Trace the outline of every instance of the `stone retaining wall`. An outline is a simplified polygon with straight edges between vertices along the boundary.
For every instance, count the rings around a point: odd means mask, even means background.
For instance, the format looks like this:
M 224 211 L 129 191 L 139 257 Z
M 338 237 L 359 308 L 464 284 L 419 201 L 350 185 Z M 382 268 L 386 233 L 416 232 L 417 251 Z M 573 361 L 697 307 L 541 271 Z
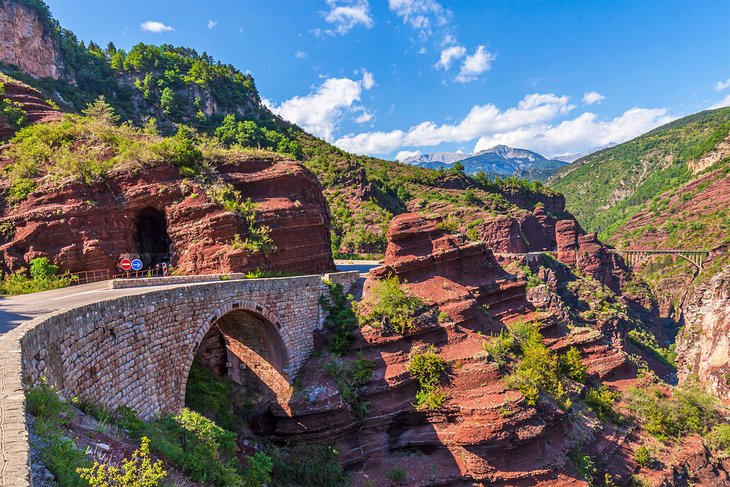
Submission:
M 81 307 L 63 310 L 25 323 L 0 338 L 0 485 L 30 485 L 29 452 L 22 379 L 35 383 L 43 376 L 67 398 L 83 397 L 111 409 L 125 405 L 136 409 L 143 416 L 179 410 L 183 406 L 187 376 L 198 345 L 210 327 L 216 320 L 232 310 L 247 310 L 265 319 L 274 326 L 286 350 L 287 378 L 291 381 L 314 349 L 313 331 L 321 327 L 323 319 L 319 298 L 327 289 L 322 282 L 322 278 L 343 284 L 347 291 L 358 278 L 357 271 L 316 276 L 222 281 L 183 285 L 179 287 L 101 301 Z
M 181 276 L 149 277 L 113 279 L 109 281 L 109 289 L 121 289 L 162 285 L 180 284 L 223 281 L 245 279 L 246 274 L 242 273 L 232 273 L 230 274 L 189 275 Z

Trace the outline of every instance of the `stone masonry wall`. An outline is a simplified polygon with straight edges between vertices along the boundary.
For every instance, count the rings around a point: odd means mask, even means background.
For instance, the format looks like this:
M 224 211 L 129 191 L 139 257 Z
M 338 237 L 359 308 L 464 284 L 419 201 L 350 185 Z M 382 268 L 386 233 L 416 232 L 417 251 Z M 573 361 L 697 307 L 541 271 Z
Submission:
M 288 367 L 284 372 L 291 382 L 314 348 L 313 330 L 321 328 L 323 319 L 319 298 L 326 290 L 321 277 L 316 276 L 226 281 L 182 285 L 173 289 L 152 290 L 148 293 L 111 299 L 72 309 L 63 310 L 25 323 L 0 338 L 0 485 L 29 485 L 28 447 L 22 382 L 38 382 L 43 376 L 67 398 L 82 397 L 112 409 L 124 405 L 135 408 L 144 418 L 159 412 L 173 412 L 183 407 L 188 373 L 198 346 L 212 324 L 229 311 L 240 309 L 255 313 L 274 325 L 284 345 Z M 342 281 L 347 289 L 357 278 L 357 272 L 329 274 L 328 279 Z

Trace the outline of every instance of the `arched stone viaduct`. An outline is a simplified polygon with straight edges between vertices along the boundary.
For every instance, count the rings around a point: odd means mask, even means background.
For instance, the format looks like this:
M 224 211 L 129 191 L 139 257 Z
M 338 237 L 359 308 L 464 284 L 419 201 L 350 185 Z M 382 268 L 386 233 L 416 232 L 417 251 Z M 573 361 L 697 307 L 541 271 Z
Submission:
M 187 377 L 195 355 L 203 339 L 214 325 L 233 332 L 257 322 L 259 327 L 266 328 L 259 341 L 269 341 L 268 347 L 279 350 L 274 372 L 290 383 L 314 349 L 314 331 L 321 328 L 324 317 L 319 297 L 329 295 L 323 279 L 340 283 L 347 289 L 358 279 L 357 271 L 312 276 L 189 283 L 163 289 L 150 288 L 149 292 L 100 301 L 76 308 L 62 310 L 25 323 L 4 335 L 0 341 L 0 461 L 0 485 L 29 485 L 27 433 L 24 418 L 24 400 L 21 381 L 35 383 L 43 378 L 67 398 L 80 397 L 112 409 L 121 406 L 132 407 L 145 417 L 161 412 L 175 412 L 184 406 Z
M 103 301 L 52 315 L 27 332 L 21 339 L 23 374 L 34 383 L 43 377 L 67 397 L 81 397 L 113 409 L 119 406 L 130 406 L 146 417 L 161 411 L 175 411 L 184 406 L 185 388 L 188 373 L 197 350 L 204 336 L 218 320 L 233 312 L 243 312 L 257 318 L 271 328 L 270 336 L 279 341 L 283 356 L 279 366 L 281 375 L 291 382 L 314 348 L 313 332 L 320 327 L 323 320 L 319 297 L 328 291 L 319 275 L 299 277 L 226 281 L 183 285 L 177 288 L 157 291 Z M 354 277 L 348 273 L 326 275 L 330 279 Z

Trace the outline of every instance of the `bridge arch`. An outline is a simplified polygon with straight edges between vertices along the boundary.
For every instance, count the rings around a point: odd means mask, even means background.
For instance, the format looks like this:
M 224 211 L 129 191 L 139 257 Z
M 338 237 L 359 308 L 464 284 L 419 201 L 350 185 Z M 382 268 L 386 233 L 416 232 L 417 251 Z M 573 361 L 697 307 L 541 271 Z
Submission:
M 284 399 L 289 390 L 290 365 L 294 359 L 291 353 L 294 338 L 289 331 L 269 308 L 254 301 L 242 300 L 227 302 L 205 318 L 196 333 L 181 373 L 180 390 L 177 399 L 179 407 L 184 407 L 188 377 L 192 366 L 206 339 L 214 338 L 218 333 L 224 341 L 224 347 L 227 352 L 226 365 L 231 367 L 226 374 L 235 379 L 243 368 L 250 369 L 273 393 L 279 401 Z M 239 370 L 237 365 L 243 365 Z

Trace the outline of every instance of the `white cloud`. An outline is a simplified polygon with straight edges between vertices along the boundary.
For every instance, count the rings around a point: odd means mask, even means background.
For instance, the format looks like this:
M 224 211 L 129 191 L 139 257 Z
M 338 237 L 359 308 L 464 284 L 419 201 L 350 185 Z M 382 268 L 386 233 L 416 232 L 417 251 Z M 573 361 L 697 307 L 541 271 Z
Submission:
M 491 62 L 495 60 L 496 56 L 486 50 L 485 45 L 479 45 L 473 55 L 467 55 L 462 65 L 459 73 L 455 79 L 458 82 L 464 83 L 476 80 L 479 75 L 487 71 L 491 68 Z
M 448 23 L 452 13 L 434 0 L 389 0 L 388 4 L 391 11 L 401 18 L 404 24 L 408 25 L 417 31 L 421 40 L 424 40 L 432 34 L 434 27 L 443 27 Z
M 730 106 L 730 94 L 727 95 L 727 96 L 718 102 L 713 105 L 708 108 L 710 109 L 715 109 Z
M 513 130 L 523 126 L 546 122 L 562 114 L 567 113 L 575 107 L 569 104 L 569 97 L 550 94 L 531 94 L 524 97 L 516 107 L 501 111 L 494 104 L 475 105 L 459 123 L 438 125 L 431 121 L 426 121 L 411 127 L 408 131 L 396 130 L 388 132 L 373 132 L 357 134 L 349 134 L 339 138 L 336 142 L 337 146 L 352 152 L 371 154 L 385 154 L 403 147 L 420 147 L 433 146 L 446 142 L 467 142 L 488 134 Z
M 327 0 L 330 11 L 325 14 L 325 21 L 334 25 L 334 29 L 325 30 L 326 33 L 332 35 L 344 35 L 357 26 L 361 25 L 367 28 L 372 28 L 374 24 L 374 20 L 370 14 L 370 8 L 367 0 Z
M 421 151 L 415 150 L 417 151 L 409 151 L 405 150 L 407 151 L 401 151 L 396 154 L 395 159 L 398 161 L 402 162 L 402 161 L 411 157 L 416 157 L 421 155 Z
M 300 59 L 304 59 L 308 57 L 307 53 L 299 50 L 295 52 L 295 58 Z
M 358 103 L 361 99 L 362 91 L 368 89 L 365 77 L 361 82 L 346 78 L 328 78 L 313 92 L 304 96 L 296 96 L 276 106 L 268 100 L 264 100 L 265 104 L 275 113 L 287 120 L 296 124 L 308 131 L 329 141 L 333 139 L 333 134 L 344 114 L 364 110 Z M 368 72 L 363 69 L 363 74 Z M 374 80 L 370 80 L 374 85 Z
M 570 152 L 578 152 L 611 143 L 622 143 L 677 118 L 668 114 L 665 108 L 648 109 L 633 107 L 619 116 L 609 120 L 602 120 L 594 113 L 586 112 L 573 119 L 564 121 L 557 124 L 540 124 L 524 126 L 511 131 L 503 131 L 481 137 L 476 143 L 474 151 L 484 150 L 500 144 L 531 149 L 548 156 Z
M 366 123 L 370 121 L 374 118 L 374 114 L 371 112 L 364 111 L 364 112 L 355 118 L 355 122 L 360 123 Z
M 591 91 L 584 94 L 582 99 L 585 104 L 590 105 L 595 103 L 599 103 L 605 99 L 605 97 L 599 93 L 594 91 Z
M 729 78 L 725 81 L 719 81 L 717 82 L 715 87 L 715 91 L 719 92 L 724 90 L 730 87 L 730 78 Z
M 585 112 L 566 120 L 562 118 L 576 108 L 567 97 L 550 94 L 528 94 L 514 107 L 499 109 L 494 104 L 476 105 L 458 123 L 438 125 L 431 121 L 426 121 L 404 130 L 366 132 L 342 136 L 335 143 L 338 147 L 352 152 L 364 154 L 388 154 L 398 150 L 396 158 L 400 160 L 417 151 L 413 149 L 433 147 L 443 143 L 461 144 L 476 140 L 474 153 L 501 144 L 534 150 L 548 156 L 571 152 L 579 152 L 610 143 L 621 143 L 675 119 L 663 108 L 632 108 L 612 119 L 605 119 L 592 112 Z M 730 105 L 730 95 L 719 104 Z
M 435 67 L 438 69 L 448 70 L 454 60 L 462 58 L 466 55 L 466 48 L 459 45 L 444 48 L 441 52 L 439 61 L 436 63 Z
M 209 20 L 207 23 L 207 25 L 209 29 L 213 29 L 218 23 L 217 21 Z
M 161 33 L 166 31 L 170 31 L 174 30 L 173 27 L 164 24 L 164 23 L 157 21 L 144 21 L 140 26 L 141 30 L 148 32 L 155 33 Z
M 374 76 L 369 72 L 365 69 L 363 67 L 362 72 L 363 77 L 362 80 L 362 85 L 365 90 L 368 90 L 372 88 L 375 84 Z
M 425 55 L 427 53 L 427 49 L 425 47 L 421 47 L 418 51 L 418 54 L 423 55 Z

